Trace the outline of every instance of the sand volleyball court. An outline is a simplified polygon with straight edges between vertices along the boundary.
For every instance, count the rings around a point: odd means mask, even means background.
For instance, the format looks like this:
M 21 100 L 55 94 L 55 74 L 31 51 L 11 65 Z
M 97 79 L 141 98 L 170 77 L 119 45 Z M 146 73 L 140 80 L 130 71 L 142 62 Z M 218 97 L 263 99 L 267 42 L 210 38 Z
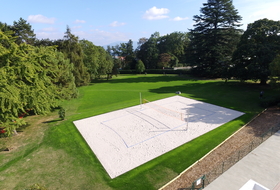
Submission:
M 111 178 L 114 178 L 131 170 L 167 152 L 228 122 L 244 114 L 244 113 L 183 97 L 178 96 L 171 97 L 119 110 L 87 118 L 75 121 L 73 122 L 85 140 L 99 160 Z

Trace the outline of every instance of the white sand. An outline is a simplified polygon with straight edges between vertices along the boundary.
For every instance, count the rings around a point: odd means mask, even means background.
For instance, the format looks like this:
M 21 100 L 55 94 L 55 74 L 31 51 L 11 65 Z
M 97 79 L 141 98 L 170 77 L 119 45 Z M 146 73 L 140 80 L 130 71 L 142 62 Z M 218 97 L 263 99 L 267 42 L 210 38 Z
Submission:
M 146 105 L 132 107 L 80 120 L 74 121 L 75 125 L 112 179 L 167 152 L 228 122 L 244 114 L 244 113 L 179 96 L 172 97 L 155 101 Z M 180 117 L 180 113 L 183 113 L 183 121 Z M 162 109 L 158 106 L 154 106 L 154 103 L 163 107 Z

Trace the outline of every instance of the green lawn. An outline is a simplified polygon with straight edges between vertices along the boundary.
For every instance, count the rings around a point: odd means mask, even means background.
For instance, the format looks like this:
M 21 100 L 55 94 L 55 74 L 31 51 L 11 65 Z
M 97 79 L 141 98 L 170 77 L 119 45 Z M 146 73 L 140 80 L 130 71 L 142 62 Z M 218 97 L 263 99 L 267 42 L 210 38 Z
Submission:
M 14 146 L 13 150 L 9 152 L 0 152 L 0 189 L 23 189 L 35 183 L 41 184 L 48 189 L 68 190 L 73 189 L 116 189 L 139 190 L 158 189 L 212 149 L 237 130 L 263 109 L 259 105 L 259 92 L 264 89 L 265 95 L 274 94 L 275 90 L 252 83 L 241 83 L 234 81 L 225 82 L 221 80 L 199 80 L 171 75 L 167 76 L 157 75 L 124 75 L 116 77 L 109 81 L 98 81 L 88 86 L 79 88 L 79 98 L 61 103 L 66 108 L 66 117 L 65 121 L 59 121 L 57 111 L 46 116 L 31 116 L 26 118 L 30 124 L 20 132 L 18 136 L 4 139 L 0 139 L 1 146 Z M 214 130 L 125 174 L 114 179 L 110 178 L 75 127 L 72 122 L 76 120 L 139 104 L 139 93 L 142 92 L 142 97 L 151 101 L 168 97 L 175 95 L 175 91 L 182 91 L 182 96 L 245 112 L 245 115 Z

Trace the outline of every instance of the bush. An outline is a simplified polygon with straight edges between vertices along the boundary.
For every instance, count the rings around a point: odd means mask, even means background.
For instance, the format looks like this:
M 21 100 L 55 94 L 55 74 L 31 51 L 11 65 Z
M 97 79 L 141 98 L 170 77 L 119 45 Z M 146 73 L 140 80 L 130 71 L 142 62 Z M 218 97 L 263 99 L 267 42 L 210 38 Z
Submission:
M 188 70 L 180 70 L 166 69 L 162 70 L 164 69 L 146 69 L 145 72 L 149 74 L 164 74 L 162 73 L 169 74 L 179 74 L 177 75 L 184 74 L 188 74 L 191 72 Z M 136 70 L 120 70 L 120 74 L 138 74 Z
M 61 107 L 58 114 L 59 114 L 59 119 L 60 117 L 63 121 L 65 118 L 65 109 L 62 107 Z

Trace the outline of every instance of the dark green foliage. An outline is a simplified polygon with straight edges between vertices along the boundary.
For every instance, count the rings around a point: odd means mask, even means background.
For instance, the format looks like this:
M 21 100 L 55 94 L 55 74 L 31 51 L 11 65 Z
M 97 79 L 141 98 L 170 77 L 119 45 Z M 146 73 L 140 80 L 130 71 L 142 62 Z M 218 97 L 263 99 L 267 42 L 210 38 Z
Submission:
M 34 31 L 29 23 L 27 23 L 27 21 L 21 18 L 20 17 L 19 21 L 14 21 L 13 25 L 9 27 L 14 33 L 13 35 L 17 37 L 16 42 L 18 44 L 25 43 L 33 45 L 35 41 L 36 37 L 35 36 Z
M 66 58 L 68 58 L 73 65 L 74 65 L 73 74 L 75 78 L 75 83 L 77 87 L 80 86 L 86 85 L 89 83 L 90 79 L 90 75 L 87 69 L 84 64 L 83 59 L 83 51 L 81 46 L 77 37 L 71 33 L 71 31 L 69 27 L 68 26 L 63 40 L 58 40 L 57 42 L 59 51 L 63 52 Z
M 15 44 L 13 37 L 4 33 L 0 29 L 0 86 L 0 123 L 2 127 L 4 127 L 8 135 L 15 133 L 17 128 L 25 124 L 24 119 L 18 119 L 19 115 L 31 109 L 36 114 L 45 114 L 50 112 L 52 108 L 57 106 L 57 99 L 70 99 L 77 96 L 77 91 L 72 73 L 72 67 L 68 60 L 65 60 L 63 54 L 57 51 L 52 47 L 35 47 L 22 42 L 20 45 Z
M 10 26 L 5 23 L 0 22 L 0 30 L 2 30 L 4 32 L 11 31 Z
M 190 74 L 190 71 L 188 70 L 180 70 L 166 69 L 162 70 L 164 69 L 145 69 L 145 72 L 148 74 L 163 74 L 164 71 L 166 75 L 167 74 L 177 74 L 179 75 Z M 139 73 L 135 70 L 119 70 L 119 73 L 122 74 L 137 74 Z
M 271 74 L 270 78 L 271 82 L 271 83 L 276 84 L 277 81 L 280 80 L 280 54 L 278 54 L 275 58 L 269 65 L 269 70 Z
M 34 45 L 35 46 L 52 46 L 56 45 L 55 42 L 56 41 L 51 40 L 47 38 L 48 39 L 40 39 L 42 40 L 37 39 L 35 40 Z
M 192 58 L 188 60 L 196 69 L 200 75 L 211 77 L 220 77 L 226 73 L 229 67 L 231 56 L 239 40 L 241 30 L 236 29 L 240 26 L 241 15 L 240 17 L 237 11 L 232 4 L 232 0 L 208 0 L 208 2 L 203 4 L 203 6 L 200 11 L 203 14 L 199 15 L 195 15 L 193 20 L 195 21 L 194 29 L 190 31 L 190 38 L 191 42 L 189 48 L 189 57 Z
M 80 40 L 79 42 L 82 48 L 83 52 L 83 61 L 88 70 L 88 71 L 90 74 L 90 79 L 93 80 L 98 75 L 99 61 L 100 58 L 99 57 L 100 54 L 97 47 L 91 42 L 87 40 Z
M 177 66 L 178 62 L 185 62 L 186 60 L 185 53 L 187 48 L 189 44 L 189 34 L 187 33 L 177 32 L 173 32 L 173 33 L 165 35 L 161 37 L 160 38 L 158 44 L 158 48 L 160 52 L 160 54 L 168 54 L 172 56 L 171 61 L 168 66 L 169 67 Z M 176 59 L 177 61 L 177 62 L 175 61 Z
M 97 46 L 98 58 L 98 66 L 99 64 L 97 71 L 97 78 L 99 78 L 102 76 L 100 75 L 105 75 L 109 73 L 112 73 L 113 65 L 114 67 L 113 59 L 109 53 L 105 51 L 105 49 L 103 47 Z
M 267 81 L 270 74 L 269 64 L 276 58 L 276 56 L 280 51 L 280 35 L 279 37 L 280 29 L 280 21 L 275 21 L 266 19 L 262 19 L 248 25 L 247 29 L 242 36 L 237 48 L 233 55 L 233 64 L 232 75 L 237 78 L 244 81 L 249 79 L 256 80 L 260 80 L 262 84 L 266 84 Z
M 279 105 L 280 103 L 280 96 L 278 95 L 279 96 L 275 95 L 277 96 L 269 96 L 265 97 L 260 100 L 260 104 L 263 108 L 267 108 L 273 106 Z
M 135 61 L 135 56 L 133 48 L 133 44 L 132 40 L 129 40 L 128 43 L 121 43 L 119 49 L 120 53 L 121 52 L 120 56 L 124 57 L 124 61 L 122 67 L 123 68 L 129 68 L 133 69 L 135 68 L 135 64 L 134 59 Z
M 121 43 L 118 45 L 110 47 L 111 46 L 107 46 L 107 50 L 106 51 L 115 59 L 116 59 L 120 60 L 120 64 L 121 64 L 119 68 L 128 69 L 135 69 L 136 62 L 135 59 L 136 58 L 135 53 L 133 47 L 133 42 L 134 41 L 130 40 L 126 43 Z
M 56 85 L 56 92 L 58 97 L 57 98 L 67 99 L 68 100 L 72 98 L 76 98 L 78 94 L 78 92 L 75 83 L 75 79 L 73 75 L 73 71 L 74 67 L 72 63 L 70 63 L 69 59 L 66 59 L 63 54 L 64 53 L 59 52 L 53 47 L 45 47 L 41 46 L 40 48 L 37 48 L 38 53 L 40 53 L 40 57 L 38 59 L 41 65 L 45 65 L 45 71 L 47 72 L 47 76 L 51 79 L 52 83 Z
M 170 53 L 161 53 L 158 58 L 157 67 L 158 68 L 170 68 L 178 66 L 178 58 L 174 55 Z
M 112 74 L 116 76 L 119 74 L 119 70 L 121 67 L 121 60 L 119 59 L 114 58 L 113 61 L 113 65 Z
M 176 32 L 162 36 L 160 36 L 159 32 L 155 32 L 150 38 L 139 38 L 138 46 L 134 52 L 132 42 L 130 39 L 127 43 L 122 43 L 118 45 L 112 47 L 108 46 L 106 50 L 114 59 L 119 59 L 121 62 L 121 66 L 119 67 L 125 70 L 132 69 L 136 69 L 137 60 L 142 60 L 146 68 L 153 69 L 162 68 L 162 65 L 169 67 L 177 66 L 179 62 L 186 62 L 185 56 L 185 52 L 189 43 L 188 33 Z M 162 62 L 162 55 L 171 55 L 167 62 Z
M 160 53 L 158 48 L 157 46 L 160 35 L 159 32 L 154 32 L 156 33 L 152 34 L 150 38 L 142 45 L 141 46 L 139 51 L 137 57 L 142 60 L 145 65 L 146 68 L 149 69 L 156 69 L 157 67 L 157 62 L 159 54 Z

